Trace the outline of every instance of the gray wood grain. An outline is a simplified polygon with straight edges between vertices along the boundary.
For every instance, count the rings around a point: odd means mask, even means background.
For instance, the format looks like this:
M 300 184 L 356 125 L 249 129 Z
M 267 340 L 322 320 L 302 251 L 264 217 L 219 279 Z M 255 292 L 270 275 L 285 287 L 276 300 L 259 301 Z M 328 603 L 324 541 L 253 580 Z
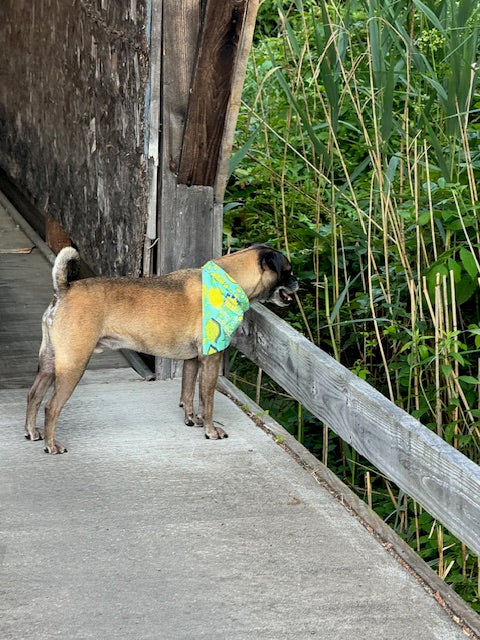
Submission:
M 147 0 L 116 0 L 65 2 L 57 0 L 7 0 L 2 3 L 2 28 L 0 32 L 0 49 L 9 53 L 2 59 L 2 81 L 0 85 L 0 164 L 8 176 L 41 212 L 47 211 L 65 230 L 81 250 L 83 257 L 95 273 L 118 275 L 139 273 L 145 229 L 147 195 L 144 139 L 145 119 L 145 100 L 148 76 L 149 50 L 146 36 Z
M 202 25 L 185 126 L 178 176 L 179 183 L 189 185 L 214 185 L 217 173 L 218 161 L 223 139 L 225 123 L 233 81 L 248 0 L 206 0 Z
M 162 60 L 162 4 L 154 2 L 149 4 L 150 14 L 147 24 L 147 38 L 149 42 L 149 80 L 147 85 L 146 96 L 145 147 L 147 162 L 147 217 L 143 257 L 143 275 L 148 276 L 153 275 L 154 267 L 154 259 L 157 234 L 158 186 L 160 161 L 161 121 L 161 82 Z
M 197 238 L 192 235 L 196 224 L 195 220 L 187 217 L 196 208 L 193 203 L 187 214 L 182 209 L 183 198 L 177 194 L 177 176 L 181 153 L 183 136 L 201 21 L 201 4 L 196 0 L 181 0 L 175 3 L 163 2 L 162 36 L 162 72 L 160 89 L 161 93 L 161 124 L 162 136 L 159 163 L 157 237 L 157 274 L 163 274 L 178 269 L 197 265 Z M 181 375 L 181 363 L 162 358 L 156 358 L 155 368 L 158 379 L 164 379 Z M 212 203 L 208 202 L 206 211 L 211 211 Z
M 365 382 L 361 380 L 267 309 L 253 304 L 234 340 L 234 345 L 263 369 L 271 377 L 310 411 L 371 462 L 471 548 L 475 553 L 480 554 L 480 467 L 452 447 Z
M 225 121 L 222 144 L 220 149 L 215 184 L 215 202 L 222 202 L 228 178 L 228 172 L 238 115 L 241 103 L 241 99 L 251 45 L 252 43 L 257 14 L 259 6 L 259 0 L 249 0 L 246 6 L 246 11 L 243 28 L 238 46 L 235 67 Z

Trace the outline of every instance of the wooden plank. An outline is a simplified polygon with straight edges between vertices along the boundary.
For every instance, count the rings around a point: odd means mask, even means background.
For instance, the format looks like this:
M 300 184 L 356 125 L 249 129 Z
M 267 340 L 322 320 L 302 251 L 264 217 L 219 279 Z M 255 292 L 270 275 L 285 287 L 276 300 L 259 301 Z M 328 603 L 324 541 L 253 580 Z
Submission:
M 230 102 L 232 83 L 237 87 L 237 95 L 244 76 L 245 51 L 250 46 L 256 9 L 250 14 L 250 30 L 247 36 L 242 36 L 246 9 L 249 0 L 181 0 L 175 3 L 164 2 L 162 20 L 162 53 L 161 120 L 162 140 L 158 202 L 158 250 L 157 273 L 166 273 L 178 269 L 198 266 L 221 253 L 223 192 L 215 191 L 214 186 L 220 150 L 229 147 L 234 131 L 232 114 L 227 132 L 224 128 L 227 110 L 233 106 Z M 159 358 L 155 364 L 158 378 L 170 377 L 180 370 L 179 365 Z M 233 81 L 238 67 L 243 71 L 239 76 L 241 83 Z M 239 50 L 243 56 L 241 65 L 237 65 Z M 250 0 L 255 8 L 259 0 Z M 195 176 L 190 180 L 191 170 Z
M 249 0 L 246 9 L 246 14 L 238 48 L 237 58 L 233 77 L 231 91 L 224 129 L 223 138 L 220 150 L 215 185 L 215 202 L 222 202 L 228 178 L 228 171 L 238 115 L 241 103 L 241 98 L 254 31 L 259 4 L 259 0 Z
M 189 96 L 201 19 L 201 5 L 199 0 L 180 0 L 174 3 L 168 1 L 163 3 L 162 32 L 161 123 L 162 132 L 158 202 L 158 244 L 157 273 L 162 274 L 187 266 L 194 266 L 177 257 L 177 242 L 182 242 L 181 237 L 188 231 L 179 225 L 195 226 L 194 221 L 183 218 L 177 221 L 177 175 L 181 152 L 181 148 Z M 195 243 L 190 248 L 190 256 L 195 260 Z
M 248 0 L 207 0 L 206 4 L 200 44 L 192 87 L 184 136 L 182 152 L 178 174 L 178 182 L 188 185 L 214 185 L 217 172 L 218 161 L 223 139 L 224 127 L 234 74 L 237 54 L 245 17 Z
M 175 188 L 174 203 L 175 215 L 162 225 L 161 243 L 172 242 L 173 251 L 164 256 L 163 267 L 166 273 L 178 269 L 196 267 L 200 266 L 213 257 L 213 248 L 216 237 L 222 232 L 218 219 L 214 225 L 213 196 L 213 187 L 197 186 L 190 188 L 180 184 Z
M 180 0 L 173 2 L 163 1 L 162 30 L 162 53 L 161 96 L 161 124 L 160 171 L 158 183 L 157 262 L 157 274 L 163 274 L 181 268 L 195 266 L 196 237 L 191 234 L 197 223 L 183 215 L 179 215 L 178 207 L 183 200 L 182 196 L 177 197 L 177 175 L 180 159 L 184 129 L 201 21 L 201 0 Z M 156 358 L 155 364 L 156 376 L 161 379 L 179 376 L 182 370 L 181 363 L 162 358 Z M 187 237 L 190 241 L 189 252 L 185 252 Z M 207 211 L 211 211 L 211 202 L 207 207 Z
M 213 188 L 211 187 L 177 185 L 172 204 L 177 215 L 168 218 L 163 220 L 161 229 L 164 236 L 160 236 L 160 243 L 170 248 L 170 252 L 165 252 L 163 257 L 162 266 L 166 273 L 177 269 L 201 266 L 215 255 L 219 255 L 220 249 L 217 241 L 221 236 L 222 212 L 213 206 Z M 156 358 L 156 374 L 159 379 L 164 379 L 180 375 L 182 370 L 182 364 L 161 358 Z M 214 254 L 214 247 L 219 251 Z
M 160 3 L 148 0 L 147 7 L 147 39 L 149 43 L 149 80 L 146 87 L 145 150 L 147 169 L 147 220 L 145 234 L 142 271 L 144 276 L 152 276 L 154 269 L 154 248 L 156 244 L 157 232 L 158 186 L 160 160 L 160 151 L 161 77 L 162 43 L 162 7 Z
M 358 378 L 267 309 L 254 303 L 233 343 L 303 405 L 404 490 L 476 553 L 480 555 L 480 467 L 452 447 L 365 382 Z
M 166 174 L 172 176 L 176 180 L 179 165 L 184 127 L 188 108 L 189 94 L 191 85 L 201 21 L 201 2 L 197 0 L 183 0 L 173 3 L 166 0 L 163 4 L 163 24 L 162 39 L 163 43 L 162 60 L 162 161 L 163 165 L 162 180 Z

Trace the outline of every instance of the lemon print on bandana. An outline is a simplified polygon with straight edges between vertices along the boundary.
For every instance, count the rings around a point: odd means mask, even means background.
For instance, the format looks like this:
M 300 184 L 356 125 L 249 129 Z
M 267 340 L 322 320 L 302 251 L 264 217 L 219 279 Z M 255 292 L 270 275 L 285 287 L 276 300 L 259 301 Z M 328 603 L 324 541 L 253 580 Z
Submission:
M 229 345 L 234 332 L 242 322 L 244 312 L 250 307 L 248 298 L 243 289 L 220 267 L 210 260 L 202 269 L 202 325 L 203 355 L 210 355 L 223 350 Z
M 209 344 L 214 344 L 218 340 L 221 334 L 221 328 L 218 322 L 212 318 L 208 318 L 205 327 L 205 337 Z
M 219 310 L 221 306 L 223 301 L 223 297 L 221 291 L 220 292 L 218 288 L 210 288 L 207 293 L 209 304 L 214 308 Z

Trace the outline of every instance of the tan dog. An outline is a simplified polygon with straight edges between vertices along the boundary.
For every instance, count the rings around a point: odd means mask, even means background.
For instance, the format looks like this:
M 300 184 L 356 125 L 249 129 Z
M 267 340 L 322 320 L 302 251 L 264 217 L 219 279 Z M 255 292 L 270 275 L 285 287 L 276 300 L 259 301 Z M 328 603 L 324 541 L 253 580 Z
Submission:
M 92 278 L 77 280 L 79 260 L 78 252 L 71 247 L 60 250 L 53 268 L 54 297 L 43 317 L 43 337 L 39 355 L 39 370 L 28 396 L 25 437 L 32 440 L 45 440 L 45 451 L 52 454 L 65 453 L 65 447 L 55 439 L 56 424 L 61 410 L 83 375 L 93 351 L 105 347 L 113 349 L 127 348 L 157 356 L 184 360 L 181 399 L 186 425 L 204 426 L 207 439 L 227 438 L 225 431 L 213 424 L 213 401 L 222 352 L 204 356 L 202 345 L 202 271 L 198 269 L 181 270 L 164 276 L 149 278 Z M 291 265 L 282 253 L 263 245 L 253 246 L 213 261 L 239 284 L 250 301 L 272 302 L 280 306 L 289 305 L 299 282 L 292 274 Z M 45 431 L 36 428 L 36 417 L 45 393 L 54 382 L 54 391 L 45 408 Z M 199 411 L 195 417 L 193 404 L 196 379 L 199 371 Z

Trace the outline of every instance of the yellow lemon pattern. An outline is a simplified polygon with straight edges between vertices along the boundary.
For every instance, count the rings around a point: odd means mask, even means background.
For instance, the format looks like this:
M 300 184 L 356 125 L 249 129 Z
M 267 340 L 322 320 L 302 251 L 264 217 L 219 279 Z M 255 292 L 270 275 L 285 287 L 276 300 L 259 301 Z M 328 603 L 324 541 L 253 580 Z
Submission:
M 220 267 L 211 260 L 202 267 L 202 325 L 203 355 L 209 355 L 224 350 L 230 343 L 233 334 L 243 320 L 243 314 L 250 306 L 248 298 L 243 289 Z

